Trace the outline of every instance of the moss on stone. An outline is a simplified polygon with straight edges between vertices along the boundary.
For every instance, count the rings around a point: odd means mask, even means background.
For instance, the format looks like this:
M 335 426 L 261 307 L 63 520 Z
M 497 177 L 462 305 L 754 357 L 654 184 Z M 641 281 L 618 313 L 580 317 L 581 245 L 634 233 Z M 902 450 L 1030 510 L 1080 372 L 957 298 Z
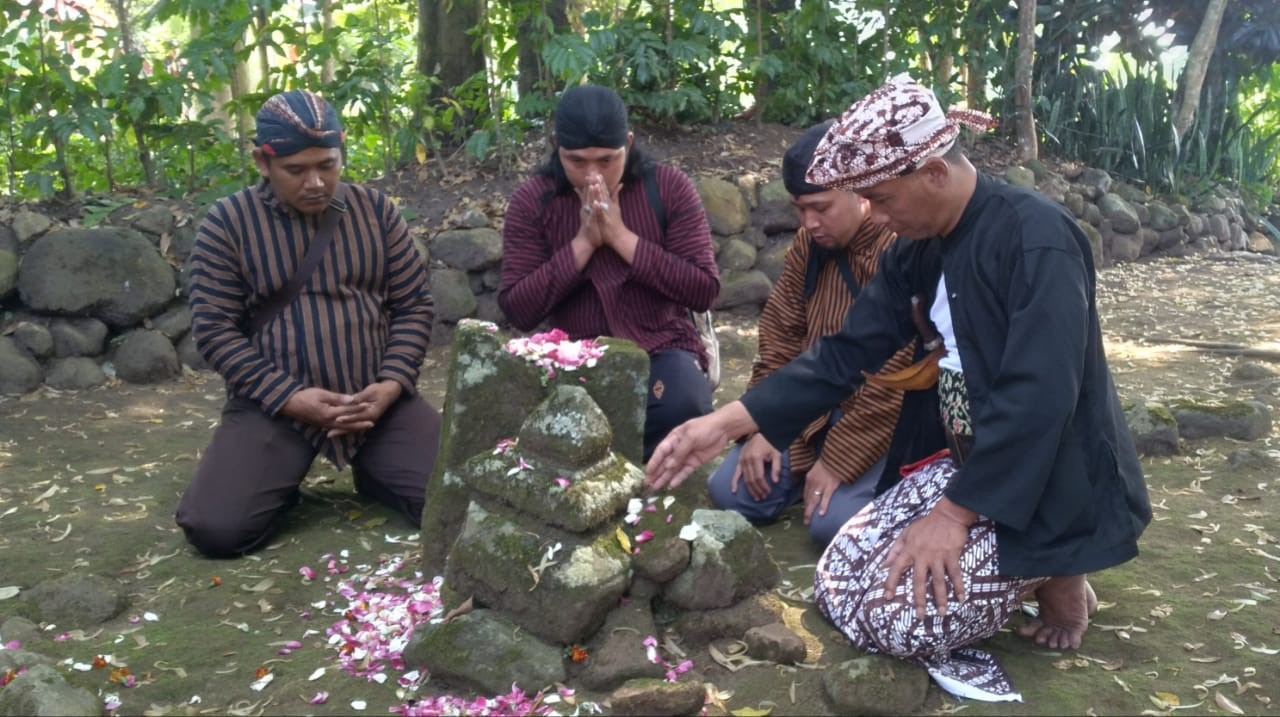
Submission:
M 1223 404 L 1202 403 L 1184 399 L 1173 402 L 1172 411 L 1192 411 L 1222 418 L 1242 418 L 1253 414 L 1257 411 L 1253 406 L 1242 402 L 1234 402 Z
M 633 342 L 624 339 L 606 338 L 600 341 L 606 347 L 605 356 L 595 367 L 585 368 L 571 374 L 561 374 L 559 380 L 572 381 L 585 388 L 609 420 L 613 435 L 612 449 L 637 465 L 643 465 L 643 432 L 647 403 L 649 360 L 647 353 Z

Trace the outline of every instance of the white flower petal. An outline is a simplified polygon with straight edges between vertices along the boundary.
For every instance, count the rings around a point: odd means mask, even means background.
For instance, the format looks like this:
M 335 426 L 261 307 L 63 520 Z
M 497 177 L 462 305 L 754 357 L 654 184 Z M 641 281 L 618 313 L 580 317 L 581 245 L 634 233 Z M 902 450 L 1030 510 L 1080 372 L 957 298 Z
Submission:
M 700 534 L 701 530 L 700 526 L 696 523 L 692 522 L 682 527 L 679 533 L 679 538 L 683 540 L 692 541 Z

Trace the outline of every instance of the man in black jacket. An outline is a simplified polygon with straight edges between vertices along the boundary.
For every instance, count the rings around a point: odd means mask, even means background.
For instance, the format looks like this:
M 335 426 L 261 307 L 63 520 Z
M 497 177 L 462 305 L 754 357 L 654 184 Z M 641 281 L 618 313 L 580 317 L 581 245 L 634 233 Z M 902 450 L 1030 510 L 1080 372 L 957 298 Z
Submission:
M 1019 631 L 1050 649 L 1078 648 L 1095 600 L 1084 574 L 1124 562 L 1137 555 L 1137 540 L 1151 516 L 1146 487 L 1104 355 L 1095 299 L 1095 272 L 1090 245 L 1072 217 L 1039 195 L 977 173 L 956 144 L 960 123 L 982 127 L 990 118 L 968 111 L 941 112 L 933 93 L 901 75 L 852 105 L 820 143 L 806 179 L 814 184 L 856 191 L 871 201 L 870 219 L 913 241 L 897 243 L 851 310 L 840 333 L 825 338 L 735 402 L 678 428 L 657 448 L 648 466 L 647 486 L 654 490 L 677 484 L 736 437 L 757 429 L 776 446 L 787 446 L 812 417 L 836 405 L 920 330 L 922 318 L 911 314 L 913 301 L 926 311 L 944 344 L 937 387 L 908 394 L 876 501 L 843 527 L 817 566 L 816 595 L 820 608 L 856 645 L 923 663 L 943 687 L 962 696 L 994 700 L 1018 699 L 993 657 L 965 646 L 996 632 L 1032 591 L 1041 611 Z

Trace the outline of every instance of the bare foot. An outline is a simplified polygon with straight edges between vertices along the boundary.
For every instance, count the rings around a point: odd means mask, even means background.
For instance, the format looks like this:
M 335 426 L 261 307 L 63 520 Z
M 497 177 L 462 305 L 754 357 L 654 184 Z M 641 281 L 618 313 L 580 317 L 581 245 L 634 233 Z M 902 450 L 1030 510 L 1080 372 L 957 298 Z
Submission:
M 1096 595 L 1084 575 L 1054 577 L 1036 589 L 1035 595 L 1039 605 L 1039 616 L 1030 620 L 1017 630 L 1020 635 L 1034 640 L 1039 645 L 1053 649 L 1078 649 L 1088 625 L 1088 618 L 1096 611 L 1097 605 Z

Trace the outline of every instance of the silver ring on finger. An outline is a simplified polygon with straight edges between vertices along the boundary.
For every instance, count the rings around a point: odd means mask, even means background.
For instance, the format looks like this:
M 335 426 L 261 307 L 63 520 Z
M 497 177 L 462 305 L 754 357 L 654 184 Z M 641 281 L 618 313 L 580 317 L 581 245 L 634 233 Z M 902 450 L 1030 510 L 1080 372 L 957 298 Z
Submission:
M 819 491 L 813 491 L 812 494 L 814 496 L 821 496 L 823 492 Z
M 609 202 L 601 202 L 600 205 L 601 210 L 606 211 L 606 212 L 610 210 L 611 206 Z
M 582 206 L 582 210 L 584 214 L 590 214 L 592 210 L 590 204 Z

